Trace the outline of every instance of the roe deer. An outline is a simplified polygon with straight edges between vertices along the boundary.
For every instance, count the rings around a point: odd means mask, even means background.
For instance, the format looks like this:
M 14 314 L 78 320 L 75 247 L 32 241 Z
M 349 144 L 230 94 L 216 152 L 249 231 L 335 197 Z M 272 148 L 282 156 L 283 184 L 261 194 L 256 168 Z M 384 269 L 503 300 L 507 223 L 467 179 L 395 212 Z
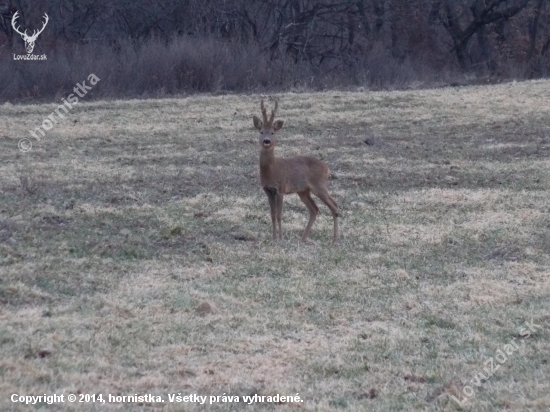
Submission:
M 297 193 L 311 214 L 301 240 L 306 241 L 319 210 L 311 196 L 311 192 L 319 198 L 328 206 L 332 213 L 334 222 L 333 242 L 338 241 L 338 204 L 328 193 L 327 186 L 329 171 L 327 165 L 314 157 L 299 156 L 287 158 L 275 158 L 274 150 L 276 141 L 275 133 L 283 127 L 283 120 L 274 121 L 278 106 L 278 100 L 275 101 L 275 106 L 268 120 L 263 98 L 261 102 L 262 121 L 256 116 L 252 117 L 254 125 L 260 132 L 259 142 L 261 147 L 260 152 L 260 182 L 268 198 L 271 210 L 271 216 L 273 228 L 273 239 L 277 239 L 277 224 L 278 226 L 278 238 L 282 239 L 281 219 L 282 215 L 283 199 L 284 194 Z

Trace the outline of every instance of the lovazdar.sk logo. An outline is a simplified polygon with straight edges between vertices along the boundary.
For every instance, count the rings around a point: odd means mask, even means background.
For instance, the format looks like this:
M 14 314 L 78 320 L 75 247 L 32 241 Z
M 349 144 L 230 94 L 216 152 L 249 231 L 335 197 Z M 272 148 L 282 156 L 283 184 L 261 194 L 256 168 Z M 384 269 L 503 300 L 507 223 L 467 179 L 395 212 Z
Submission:
M 33 54 L 33 52 L 37 38 L 43 32 L 47 25 L 49 21 L 48 15 L 45 12 L 43 18 L 44 19 L 42 28 L 38 30 L 33 30 L 33 33 L 31 35 L 27 34 L 27 30 L 23 31 L 17 26 L 17 21 L 19 17 L 19 10 L 13 16 L 11 22 L 13 30 L 21 36 L 25 44 L 25 48 L 28 54 L 24 55 L 18 55 L 14 54 L 14 60 L 48 60 L 45 54 L 41 55 L 37 55 Z

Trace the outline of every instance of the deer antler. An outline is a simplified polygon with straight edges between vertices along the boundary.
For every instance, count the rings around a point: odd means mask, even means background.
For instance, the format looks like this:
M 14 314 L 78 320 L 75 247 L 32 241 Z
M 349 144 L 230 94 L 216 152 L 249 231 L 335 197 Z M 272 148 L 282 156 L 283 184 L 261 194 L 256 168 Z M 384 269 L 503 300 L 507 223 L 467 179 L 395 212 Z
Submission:
M 273 122 L 275 118 L 276 113 L 278 109 L 278 98 L 276 98 L 275 101 L 275 106 L 271 113 L 271 116 L 268 123 L 271 125 Z
M 31 40 L 36 40 L 36 39 L 44 30 L 46 26 L 49 21 L 49 16 L 45 12 L 44 17 L 45 21 L 43 23 L 43 27 L 39 30 L 34 30 L 32 35 L 31 36 L 27 35 L 27 30 L 24 31 L 26 32 L 21 32 L 19 28 L 15 26 L 16 21 L 19 17 L 19 11 L 18 11 L 13 15 L 12 20 L 12 26 L 15 32 L 22 36 L 23 38 Z
M 268 122 L 266 109 L 264 105 L 264 101 L 262 97 L 261 102 L 261 109 L 263 120 L 264 125 L 268 125 Z
M 36 40 L 36 39 L 44 30 L 46 26 L 49 21 L 49 17 L 45 12 L 44 16 L 45 20 L 41 29 L 37 31 L 38 30 L 33 31 L 33 35 L 29 37 L 31 37 L 31 39 Z
M 15 23 L 16 21 L 19 17 L 19 11 L 18 11 L 13 15 L 12 20 L 12 26 L 15 32 L 17 33 L 23 37 L 28 37 L 25 29 L 25 32 L 23 33 L 16 27 Z

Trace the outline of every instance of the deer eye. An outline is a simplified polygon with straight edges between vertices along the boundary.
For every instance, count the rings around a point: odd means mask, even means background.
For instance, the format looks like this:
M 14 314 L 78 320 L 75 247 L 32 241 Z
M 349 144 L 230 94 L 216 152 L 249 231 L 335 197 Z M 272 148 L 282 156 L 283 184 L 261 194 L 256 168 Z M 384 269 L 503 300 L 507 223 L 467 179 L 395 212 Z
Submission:
M 272 130 L 271 135 L 274 135 L 274 132 Z
M 265 133 L 262 131 L 259 133 L 263 135 Z

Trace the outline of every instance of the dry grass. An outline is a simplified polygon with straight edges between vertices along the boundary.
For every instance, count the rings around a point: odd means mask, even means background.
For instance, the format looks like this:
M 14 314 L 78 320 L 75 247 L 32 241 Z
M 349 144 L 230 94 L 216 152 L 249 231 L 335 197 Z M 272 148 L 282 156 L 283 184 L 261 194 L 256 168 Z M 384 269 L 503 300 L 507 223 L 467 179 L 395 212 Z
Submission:
M 459 394 L 498 349 L 515 337 L 522 348 L 474 393 L 464 410 L 548 410 L 550 406 L 550 216 L 550 135 L 549 82 L 538 81 L 494 86 L 402 92 L 282 94 L 280 115 L 285 121 L 278 147 L 279 155 L 310 154 L 326 161 L 334 174 L 329 186 L 342 208 L 341 244 L 331 247 L 332 218 L 324 205 L 311 234 L 316 246 L 298 242 L 308 216 L 297 196 L 287 196 L 283 216 L 284 243 L 271 242 L 268 203 L 258 183 L 256 134 L 250 117 L 258 112 L 258 96 L 197 96 L 184 99 L 99 102 L 79 106 L 27 154 L 16 149 L 18 140 L 27 136 L 56 106 L 0 106 L 0 407 L 4 410 L 26 410 L 8 401 L 11 394 L 73 393 L 158 394 L 166 398 L 165 410 L 182 410 L 182 404 L 169 404 L 167 394 L 300 395 L 305 402 L 299 405 L 255 405 L 251 410 L 451 410 L 461 409 L 449 396 Z M 532 319 L 542 328 L 525 340 L 518 333 L 521 324 Z M 221 309 L 219 314 L 199 315 L 194 309 L 206 299 Z M 98 410 L 99 406 L 62 404 L 57 410 Z M 129 405 L 106 405 L 100 410 L 133 409 Z M 218 404 L 210 410 L 231 410 L 230 404 Z M 200 406 L 184 404 L 185 410 L 200 410 Z

